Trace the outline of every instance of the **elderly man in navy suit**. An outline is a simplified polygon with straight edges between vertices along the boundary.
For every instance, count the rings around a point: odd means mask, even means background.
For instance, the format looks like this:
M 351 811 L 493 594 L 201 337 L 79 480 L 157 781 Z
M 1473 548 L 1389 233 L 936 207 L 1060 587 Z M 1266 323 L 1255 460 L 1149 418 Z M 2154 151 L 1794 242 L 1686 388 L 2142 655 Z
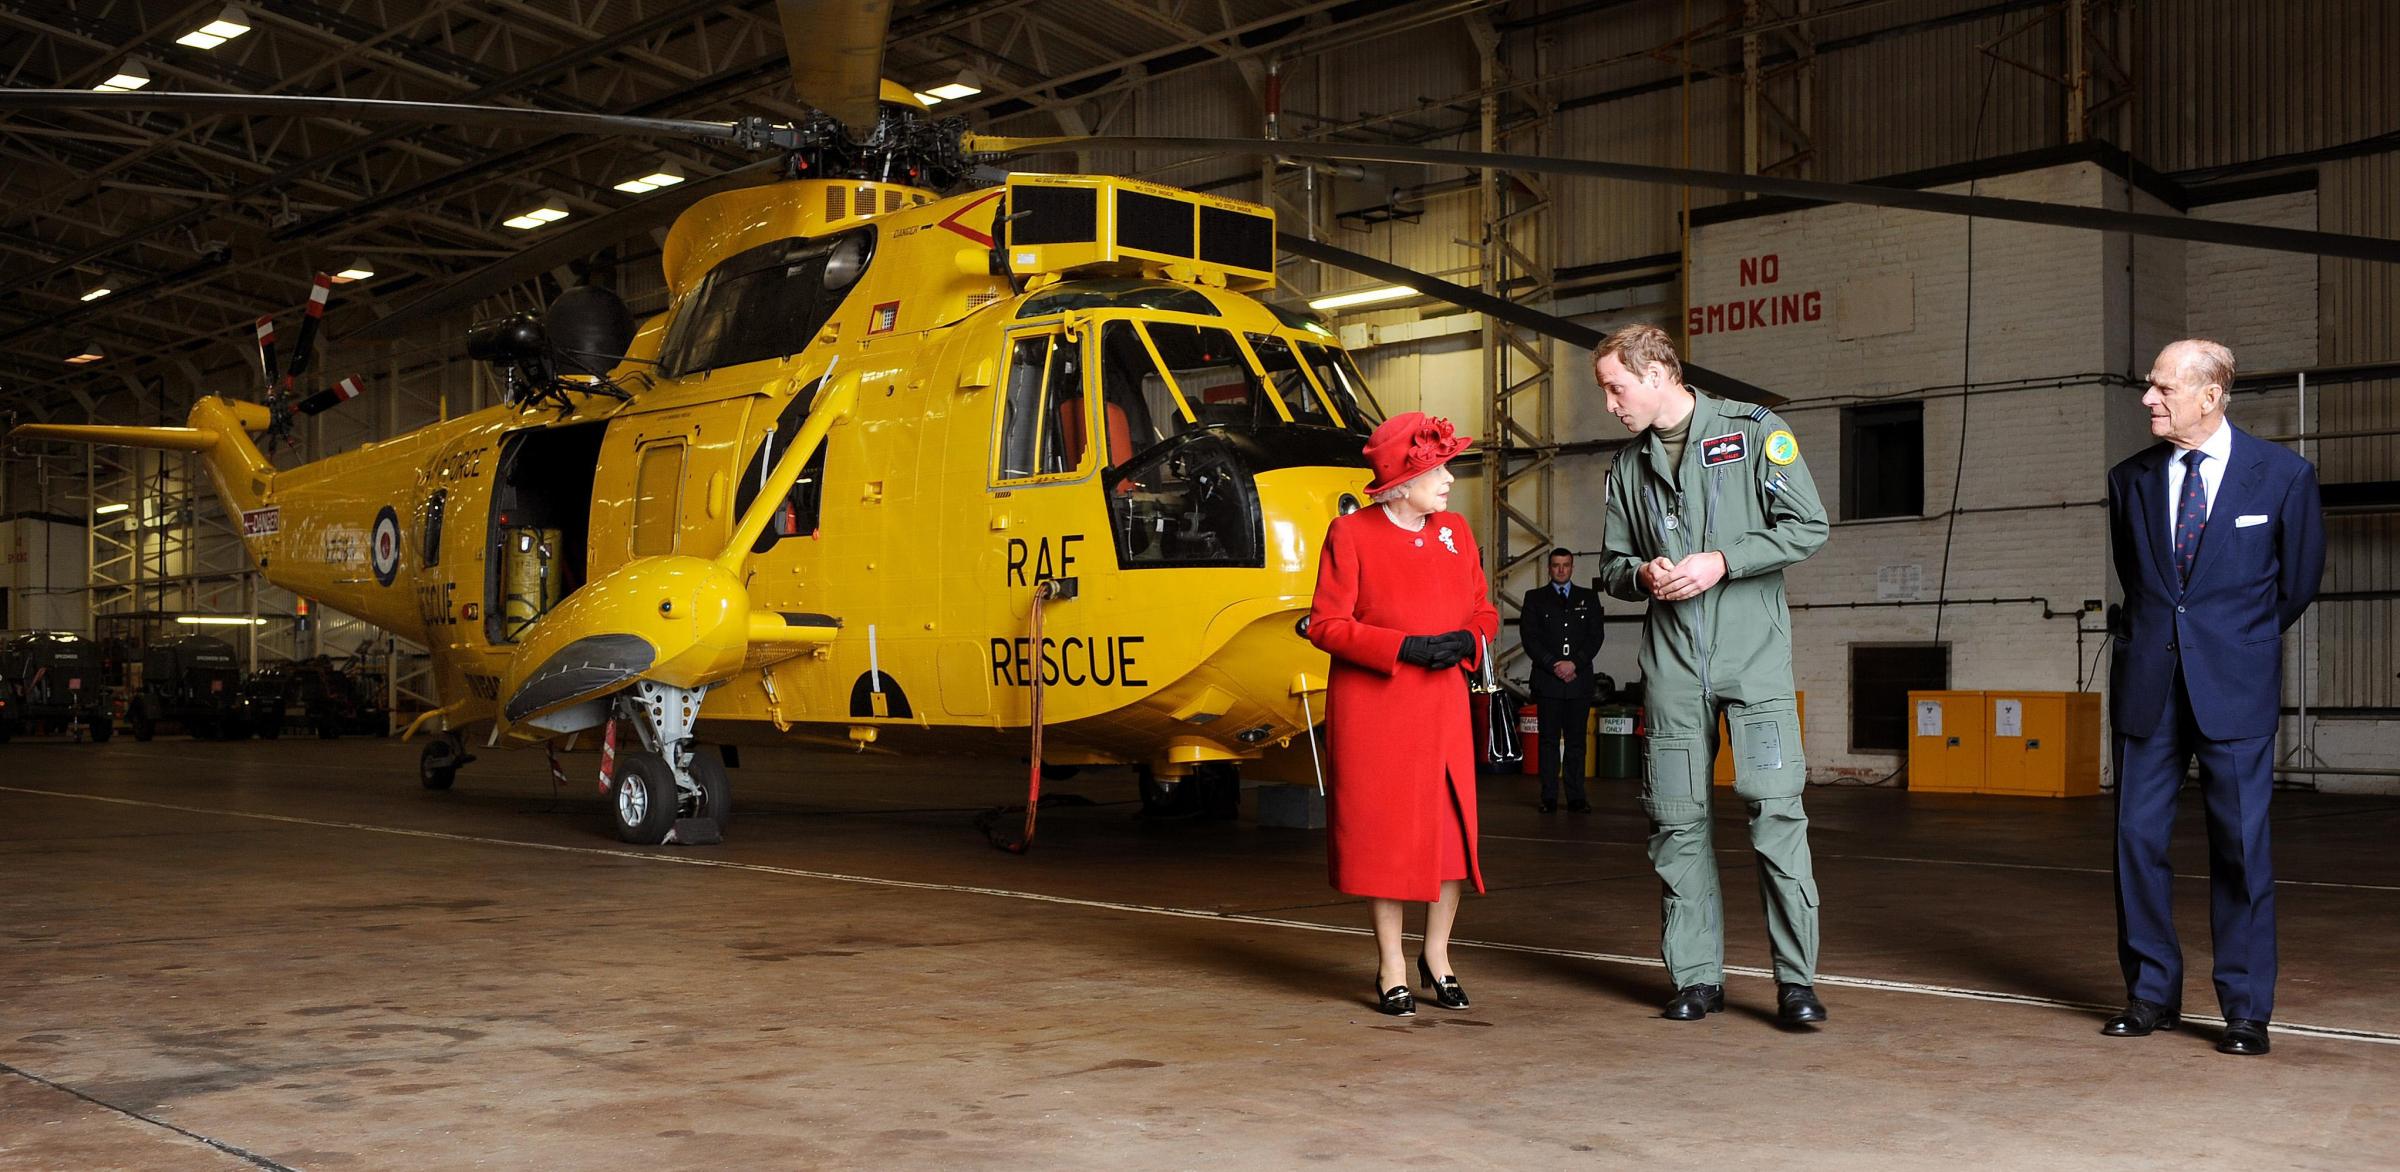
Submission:
M 2120 962 L 2129 993 L 2126 1008 L 2102 1028 L 2109 1037 L 2139 1037 L 2180 1023 L 2183 972 L 2172 916 L 2168 843 L 2187 762 L 2197 759 L 2208 829 L 2215 989 L 2228 1027 L 2216 1048 L 2231 1055 L 2266 1054 L 2277 964 L 2268 810 L 2281 696 L 2282 635 L 2315 599 L 2324 562 L 2322 516 L 2316 470 L 2302 457 L 2232 426 L 2223 413 L 2235 373 L 2234 355 L 2220 343 L 2192 338 L 2171 344 L 2157 356 L 2143 398 L 2158 443 L 2111 469 L 2107 491 L 2114 569 L 2126 596 L 2113 648 L 2110 686 L 2118 802 L 2116 870 Z

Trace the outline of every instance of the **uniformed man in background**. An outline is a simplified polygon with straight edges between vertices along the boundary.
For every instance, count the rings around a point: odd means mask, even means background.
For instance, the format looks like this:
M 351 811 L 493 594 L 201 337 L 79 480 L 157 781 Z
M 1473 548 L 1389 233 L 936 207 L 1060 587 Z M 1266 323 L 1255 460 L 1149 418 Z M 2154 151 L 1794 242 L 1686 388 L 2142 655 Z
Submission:
M 1657 327 L 1636 324 L 1611 333 L 1594 351 L 1595 371 L 1609 410 L 1637 437 L 1609 470 L 1600 582 L 1616 597 L 1648 602 L 1640 660 L 1646 691 L 1648 737 L 1643 806 L 1652 823 L 1649 855 L 1664 884 L 1662 953 L 1678 991 L 1663 1012 L 1672 1020 L 1699 1020 L 1723 1008 L 1723 915 L 1711 829 L 1712 772 L 1720 711 L 1728 720 L 1737 796 L 1747 804 L 1778 985 L 1778 1019 L 1792 1025 L 1821 1023 L 1828 1014 L 1812 988 L 1819 943 L 1818 901 L 1801 798 L 1805 782 L 1782 571 L 1820 549 L 1828 537 L 1827 518 L 1795 439 L 1785 422 L 1762 406 L 1719 400 L 1686 388 L 1671 339 Z
M 1537 710 L 1540 813 L 1555 813 L 1563 785 L 1570 813 L 1590 812 L 1584 780 L 1587 723 L 1596 693 L 1594 661 L 1604 641 L 1604 611 L 1594 591 L 1573 584 L 1574 554 L 1562 547 L 1553 549 L 1547 557 L 1548 582 L 1529 590 L 1521 604 L 1519 640 L 1531 667 L 1529 682 Z

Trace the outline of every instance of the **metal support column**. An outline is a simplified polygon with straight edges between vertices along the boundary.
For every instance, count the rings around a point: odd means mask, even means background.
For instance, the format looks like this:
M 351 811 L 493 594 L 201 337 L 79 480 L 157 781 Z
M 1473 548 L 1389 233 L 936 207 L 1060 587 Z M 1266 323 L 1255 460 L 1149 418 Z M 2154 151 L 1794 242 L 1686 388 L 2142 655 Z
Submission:
M 1815 0 L 1742 0 L 1743 166 L 1745 173 L 1806 177 L 1812 174 L 1816 153 L 1817 57 L 1810 16 L 1815 12 Z M 1789 57 L 1771 66 L 1765 64 L 1770 47 L 1780 47 Z

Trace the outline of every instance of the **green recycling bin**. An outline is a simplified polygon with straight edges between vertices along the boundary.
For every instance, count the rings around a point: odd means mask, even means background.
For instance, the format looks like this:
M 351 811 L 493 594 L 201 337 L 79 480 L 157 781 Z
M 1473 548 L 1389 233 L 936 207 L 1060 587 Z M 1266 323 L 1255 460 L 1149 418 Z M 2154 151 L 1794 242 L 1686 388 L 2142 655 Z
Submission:
M 1639 726 L 1638 708 L 1630 705 L 1598 705 L 1593 709 L 1590 748 L 1586 756 L 1588 776 L 1613 779 L 1638 778 L 1642 771 L 1642 750 L 1637 730 Z

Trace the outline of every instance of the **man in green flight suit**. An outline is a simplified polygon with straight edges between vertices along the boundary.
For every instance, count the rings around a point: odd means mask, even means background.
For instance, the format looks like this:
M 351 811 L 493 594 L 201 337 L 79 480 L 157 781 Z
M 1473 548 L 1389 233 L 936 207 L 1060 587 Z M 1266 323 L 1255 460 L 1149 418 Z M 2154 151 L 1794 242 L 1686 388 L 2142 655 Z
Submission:
M 1686 388 L 1671 339 L 1657 327 L 1635 324 L 1612 333 L 1594 350 L 1595 372 L 1609 409 L 1636 437 L 1608 472 L 1601 583 L 1618 598 L 1648 602 L 1640 664 L 1645 682 L 1648 735 L 1644 808 L 1652 822 L 1649 856 L 1664 884 L 1662 953 L 1678 992 L 1663 1011 L 1672 1020 L 1698 1020 L 1723 1009 L 1723 917 L 1711 828 L 1712 773 L 1720 709 L 1728 720 L 1737 796 L 1747 803 L 1778 984 L 1778 1019 L 1789 1025 L 1822 1023 L 1828 1014 L 1812 988 L 1818 949 L 1818 904 L 1801 797 L 1805 782 L 1782 570 L 1812 555 L 1828 538 L 1827 516 L 1788 425 L 1765 407 L 1713 398 Z

